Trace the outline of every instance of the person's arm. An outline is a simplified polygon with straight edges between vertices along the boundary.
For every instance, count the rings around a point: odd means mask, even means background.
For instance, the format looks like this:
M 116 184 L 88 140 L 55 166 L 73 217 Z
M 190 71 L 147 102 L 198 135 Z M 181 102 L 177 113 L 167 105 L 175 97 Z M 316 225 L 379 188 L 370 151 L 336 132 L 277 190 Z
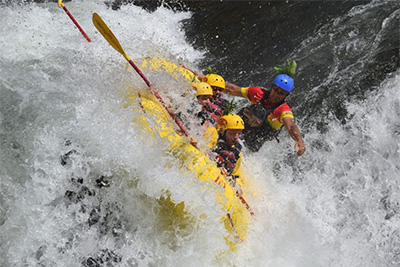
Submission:
M 193 146 L 197 148 L 198 142 L 196 139 L 190 136 L 189 135 L 190 140 L 189 138 L 189 143 Z M 179 130 L 175 130 L 176 134 L 178 134 L 178 135 L 183 137 L 184 136 L 184 132 L 182 130 L 178 129 Z
M 195 74 L 196 77 L 199 81 L 204 82 L 205 78 L 206 78 L 204 74 L 201 72 L 199 73 L 195 73 Z
M 226 82 L 225 86 L 225 90 L 223 92 L 228 94 L 231 95 L 235 96 L 239 96 L 243 97 L 242 92 L 242 88 L 238 86 L 228 82 Z
M 284 119 L 283 117 L 283 123 L 286 129 L 291 137 L 296 143 L 294 147 L 295 150 L 297 150 L 296 155 L 297 156 L 301 156 L 306 150 L 300 131 L 294 122 L 293 118 L 289 117 L 285 117 Z

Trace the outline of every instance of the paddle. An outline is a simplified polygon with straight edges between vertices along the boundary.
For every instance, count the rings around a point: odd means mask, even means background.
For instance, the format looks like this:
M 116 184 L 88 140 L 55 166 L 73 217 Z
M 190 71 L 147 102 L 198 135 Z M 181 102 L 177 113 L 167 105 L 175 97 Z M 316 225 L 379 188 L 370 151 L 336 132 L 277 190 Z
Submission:
M 87 40 L 89 42 L 91 42 L 91 40 L 83 30 L 78 23 L 74 18 L 72 15 L 62 2 L 62 0 L 59 0 L 58 2 L 59 6 L 63 7 L 64 10 L 74 23 L 78 28 L 82 34 Z
M 97 29 L 113 48 L 125 57 L 125 58 L 142 78 L 150 89 L 153 94 L 155 95 L 166 110 L 174 120 L 182 131 L 184 132 L 186 136 L 190 136 L 186 129 L 185 129 L 181 123 L 175 116 L 166 106 L 161 97 L 158 93 L 151 89 L 151 85 L 149 81 L 131 59 L 125 52 L 118 40 L 113 33 L 97 13 L 94 13 L 92 19 L 94 24 Z M 250 207 L 244 198 L 241 195 L 239 198 L 249 211 L 251 215 L 254 215 Z M 214 181 L 217 182 L 219 178 Z
M 165 104 L 161 97 L 157 92 L 153 90 L 149 81 L 131 59 L 125 52 L 120 44 L 118 40 L 109 28 L 97 13 L 94 13 L 92 19 L 94 24 L 97 29 L 113 48 L 125 57 L 125 58 L 141 77 L 145 81 L 146 85 L 150 88 L 151 91 L 157 98 L 169 114 L 174 120 L 178 126 L 186 136 L 190 136 L 188 132 L 181 123 Z

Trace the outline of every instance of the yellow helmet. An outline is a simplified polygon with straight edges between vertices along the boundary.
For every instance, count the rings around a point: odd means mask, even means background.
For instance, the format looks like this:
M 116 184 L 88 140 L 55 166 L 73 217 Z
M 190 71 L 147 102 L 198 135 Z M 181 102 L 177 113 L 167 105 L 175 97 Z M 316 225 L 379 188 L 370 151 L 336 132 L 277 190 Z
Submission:
M 219 87 L 223 89 L 225 89 L 225 81 L 222 76 L 215 74 L 209 74 L 205 76 L 206 78 L 205 82 L 207 82 L 210 86 L 214 86 Z
M 212 96 L 213 94 L 212 88 L 211 87 L 208 83 L 202 82 L 193 82 L 192 85 L 196 90 L 196 94 L 195 95 L 196 97 L 202 95 L 208 95 Z
M 244 128 L 244 123 L 242 119 L 239 115 L 233 114 L 229 114 L 221 117 L 220 118 L 218 121 L 217 128 L 218 130 L 223 129 L 223 130 L 232 129 L 238 129 L 243 130 Z

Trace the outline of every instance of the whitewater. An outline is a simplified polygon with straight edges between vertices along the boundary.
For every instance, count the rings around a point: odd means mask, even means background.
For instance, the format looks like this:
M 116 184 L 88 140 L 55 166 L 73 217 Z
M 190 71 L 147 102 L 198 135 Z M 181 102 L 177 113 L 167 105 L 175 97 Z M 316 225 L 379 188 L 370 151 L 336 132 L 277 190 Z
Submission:
M 127 64 L 124 58 L 109 45 L 91 23 L 92 15 L 95 11 L 105 20 L 131 58 L 161 57 L 200 70 L 199 64 L 208 51 L 195 49 L 186 39 L 182 21 L 191 18 L 192 13 L 161 7 L 151 13 L 137 6 L 128 4 L 115 11 L 107 7 L 103 1 L 73 1 L 64 3 L 93 42 L 88 43 L 57 3 L 0 3 L 0 266 L 284 266 L 288 267 L 347 266 L 379 267 L 400 265 L 400 69 L 388 75 L 364 98 L 344 101 L 349 114 L 344 123 L 328 112 L 323 132 L 299 116 L 296 122 L 304 134 L 307 151 L 302 157 L 296 158 L 293 149 L 294 143 L 285 131 L 281 133 L 280 142 L 268 142 L 257 154 L 245 154 L 242 161 L 248 177 L 246 181 L 252 193 L 248 200 L 256 215 L 250 225 L 247 239 L 232 253 L 223 239 L 227 230 L 214 218 L 221 218 L 214 199 L 206 198 L 202 187 L 190 174 L 183 175 L 176 167 L 166 168 L 169 158 L 162 155 L 162 142 L 156 138 L 149 143 L 140 139 L 140 127 L 131 121 L 138 115 L 126 106 L 126 95 L 130 87 L 145 89 L 147 85 Z M 168 89 L 173 98 L 180 94 L 174 80 L 156 72 L 144 73 L 157 86 Z M 174 204 L 184 202 L 190 221 L 183 221 L 169 209 L 167 195 Z M 341 83 L 342 73 L 337 71 L 311 89 L 312 93 L 330 89 L 323 85 L 333 80 Z M 306 40 L 292 54 L 303 58 L 304 49 L 318 35 Z M 346 52 L 361 44 L 350 37 Z M 400 9 L 384 22 L 392 23 L 400 18 Z M 304 110 L 299 97 L 295 97 L 297 104 Z M 355 8 L 352 17 L 363 10 Z M 334 28 L 339 19 L 329 25 Z

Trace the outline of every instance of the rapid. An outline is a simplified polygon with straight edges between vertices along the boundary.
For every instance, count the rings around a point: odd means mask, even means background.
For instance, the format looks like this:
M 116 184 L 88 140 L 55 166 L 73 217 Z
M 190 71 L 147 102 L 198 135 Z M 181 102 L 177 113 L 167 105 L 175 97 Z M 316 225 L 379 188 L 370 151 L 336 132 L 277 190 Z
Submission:
M 262 68 L 254 68 L 255 62 L 244 58 L 243 48 L 250 51 L 248 55 L 261 57 L 244 41 L 239 45 L 233 37 L 213 47 L 202 46 L 192 40 L 195 11 L 176 11 L 163 4 L 151 12 L 132 4 L 123 4 L 115 11 L 102 1 L 81 1 L 64 3 L 93 42 L 88 43 L 62 9 L 54 2 L 0 1 L 0 266 L 252 266 L 285 267 L 350 266 L 379 267 L 400 265 L 400 95 L 399 37 L 400 5 L 394 1 L 363 1 L 329 19 L 320 20 L 317 27 L 296 38 L 293 46 L 269 57 L 280 62 L 270 62 Z M 127 90 L 131 87 L 145 90 L 146 84 L 96 30 L 92 23 L 93 12 L 98 13 L 107 23 L 131 58 L 160 57 L 200 70 L 214 62 L 221 75 L 241 86 L 254 85 L 268 87 L 274 71 L 272 66 L 284 63 L 285 58 L 295 59 L 299 65 L 294 94 L 288 100 L 295 114 L 296 122 L 302 132 L 307 149 L 303 156 L 296 158 L 293 149 L 294 143 L 284 130 L 280 135 L 280 143 L 273 141 L 266 143 L 258 153 L 244 155 L 243 164 L 247 175 L 246 181 L 252 193 L 248 200 L 256 215 L 250 225 L 247 239 L 239 244 L 236 251 L 229 251 L 223 238 L 226 230 L 218 220 L 220 214 L 213 199 L 206 198 L 201 184 L 189 173 L 182 175 L 179 169 L 169 165 L 170 158 L 163 156 L 161 140 L 142 141 L 139 137 L 141 129 L 131 121 L 138 115 L 126 106 Z M 154 72 L 144 74 L 159 87 L 168 89 L 173 98 L 180 94 L 172 78 Z M 185 203 L 186 219 L 174 214 L 171 203 Z M 238 49 L 218 54 L 214 51 L 226 47 L 229 42 Z M 235 98 L 241 106 L 247 103 L 242 99 Z M 260 3 L 252 2 L 253 8 Z

